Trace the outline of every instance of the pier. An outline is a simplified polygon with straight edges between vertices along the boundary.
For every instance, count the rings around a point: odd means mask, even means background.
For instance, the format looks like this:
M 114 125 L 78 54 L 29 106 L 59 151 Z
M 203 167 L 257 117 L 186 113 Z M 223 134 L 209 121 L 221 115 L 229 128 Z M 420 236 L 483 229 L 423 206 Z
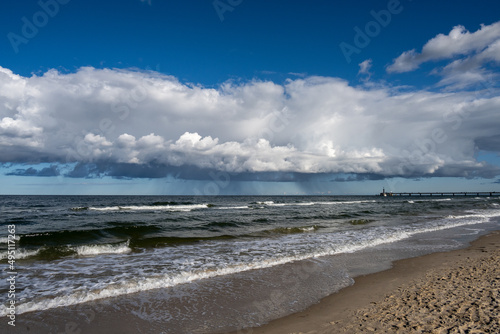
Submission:
M 434 192 L 385 192 L 385 188 L 384 191 L 379 195 L 384 197 L 389 196 L 389 197 L 394 196 L 447 196 L 451 197 L 458 196 L 491 196 L 489 197 L 496 196 L 500 196 L 500 192 L 493 191 L 491 192 Z

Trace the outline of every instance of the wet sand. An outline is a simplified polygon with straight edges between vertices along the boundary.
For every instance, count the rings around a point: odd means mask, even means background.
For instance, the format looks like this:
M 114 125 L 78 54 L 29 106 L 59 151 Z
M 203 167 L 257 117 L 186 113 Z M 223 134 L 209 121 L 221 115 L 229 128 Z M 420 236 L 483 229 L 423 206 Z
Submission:
M 389 270 L 355 278 L 355 284 L 322 300 L 304 311 L 271 322 L 261 327 L 244 329 L 237 332 L 257 334 L 304 333 L 430 333 L 500 333 L 500 231 L 495 231 L 471 243 L 469 248 L 447 252 L 431 254 L 415 258 L 396 261 Z
M 500 333 L 500 230 L 484 236 L 473 242 L 469 248 L 395 261 L 391 269 L 355 278 L 355 283 L 324 299 L 303 311 L 273 321 L 261 327 L 242 329 L 235 333 L 267 334 L 294 333 L 424 333 Z M 184 326 L 174 329 L 168 318 L 167 305 L 164 300 L 172 300 L 167 290 L 154 290 L 126 299 L 127 303 L 117 304 L 118 298 L 112 298 L 84 304 L 18 315 L 15 329 L 7 325 L 7 318 L 0 325 L 0 332 L 13 333 L 136 333 L 203 333 L 212 332 L 207 328 L 188 329 Z M 309 266 L 291 266 L 286 270 L 281 269 L 284 275 L 296 276 L 316 268 L 308 262 Z M 227 305 L 223 297 L 210 296 L 213 305 Z M 203 281 L 188 286 L 199 292 L 203 290 Z M 150 319 L 150 309 L 154 309 L 161 319 Z M 246 287 L 245 281 L 240 278 L 234 282 Z M 230 296 L 238 296 L 237 290 L 228 292 Z M 314 284 L 305 274 L 306 284 Z M 297 292 L 292 288 L 282 294 Z M 250 305 L 241 301 L 243 307 Z

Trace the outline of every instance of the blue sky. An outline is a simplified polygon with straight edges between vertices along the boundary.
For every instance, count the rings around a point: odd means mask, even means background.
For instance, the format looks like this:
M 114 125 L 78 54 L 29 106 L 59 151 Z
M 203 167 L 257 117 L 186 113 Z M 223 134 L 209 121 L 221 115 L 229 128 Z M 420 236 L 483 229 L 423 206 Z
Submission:
M 43 0 L 39 1 L 4 1 L 0 6 L 0 139 L 0 194 L 373 194 L 384 188 L 395 191 L 499 191 L 500 187 L 500 102 L 498 80 L 500 57 L 499 1 L 285 1 L 233 0 L 181 1 L 139 0 L 115 1 Z

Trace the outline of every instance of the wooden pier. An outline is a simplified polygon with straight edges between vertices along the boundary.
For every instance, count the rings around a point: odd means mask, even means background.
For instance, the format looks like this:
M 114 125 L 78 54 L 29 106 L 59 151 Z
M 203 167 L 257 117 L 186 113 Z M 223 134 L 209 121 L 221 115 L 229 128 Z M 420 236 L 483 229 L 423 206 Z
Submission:
M 489 197 L 496 196 L 500 196 L 500 192 L 401 192 L 397 193 L 389 192 L 386 193 L 384 189 L 384 192 L 379 195 L 382 196 L 390 196 L 388 197 L 395 196 L 447 196 L 451 197 L 456 196 L 491 196 Z

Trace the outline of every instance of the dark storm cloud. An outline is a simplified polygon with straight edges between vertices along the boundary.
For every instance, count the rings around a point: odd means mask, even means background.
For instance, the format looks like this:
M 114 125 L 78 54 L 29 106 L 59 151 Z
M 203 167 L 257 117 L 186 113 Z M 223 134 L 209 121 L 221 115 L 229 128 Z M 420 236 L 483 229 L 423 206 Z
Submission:
M 59 176 L 60 172 L 57 166 L 51 166 L 38 170 L 32 167 L 30 167 L 26 169 L 22 169 L 22 168 L 14 170 L 13 172 L 7 173 L 5 174 L 7 175 L 22 176 L 31 176 L 46 177 L 50 177 Z

